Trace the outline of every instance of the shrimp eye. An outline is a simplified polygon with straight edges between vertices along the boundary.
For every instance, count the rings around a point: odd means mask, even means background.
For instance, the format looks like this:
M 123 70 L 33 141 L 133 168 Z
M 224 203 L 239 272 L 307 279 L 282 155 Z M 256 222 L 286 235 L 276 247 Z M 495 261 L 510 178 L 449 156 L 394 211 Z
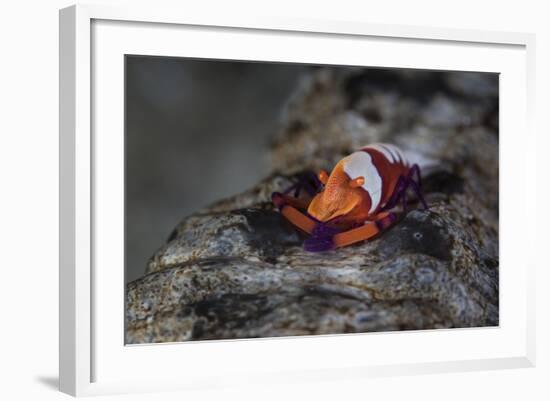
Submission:
M 322 184 L 325 185 L 326 185 L 327 182 L 329 177 L 328 173 L 324 170 L 321 170 L 319 173 L 318 177 Z
M 360 187 L 363 185 L 364 185 L 365 179 L 364 181 L 364 177 L 358 177 L 354 179 L 349 181 L 349 186 L 353 188 Z

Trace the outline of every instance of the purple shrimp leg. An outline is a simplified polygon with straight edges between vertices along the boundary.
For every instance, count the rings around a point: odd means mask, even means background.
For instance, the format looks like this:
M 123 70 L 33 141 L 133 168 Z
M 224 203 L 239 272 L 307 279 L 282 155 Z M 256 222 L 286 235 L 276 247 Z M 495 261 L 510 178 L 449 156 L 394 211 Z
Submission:
M 410 181 L 409 185 L 411 186 L 416 195 L 418 199 L 422 204 L 427 211 L 429 208 L 426 202 L 422 193 L 422 186 L 420 169 L 418 165 L 414 164 L 410 169 L 408 177 Z M 413 175 L 416 175 L 417 181 L 413 181 Z
M 331 250 L 335 247 L 333 240 L 334 235 L 338 234 L 341 230 L 331 227 L 321 222 L 318 222 L 314 229 L 309 238 L 304 241 L 304 250 L 311 252 L 319 252 Z
M 406 177 L 400 176 L 398 180 L 393 194 L 383 208 L 382 211 L 390 210 L 396 206 L 401 200 L 402 204 L 403 212 L 406 212 L 408 203 L 407 192 L 410 186 L 425 209 L 428 209 L 427 204 L 422 194 L 421 187 L 421 179 L 419 166 L 415 163 L 410 169 Z M 416 175 L 417 181 L 412 178 Z
M 410 185 L 418 198 L 422 204 L 425 210 L 427 210 L 429 209 L 427 204 L 422 194 L 419 184 L 411 179 L 410 181 Z
M 316 175 L 312 172 L 308 171 L 309 172 L 299 173 L 295 177 L 298 181 L 282 193 L 286 195 L 294 190 L 293 197 L 298 197 L 303 189 L 311 196 L 313 196 L 322 188 L 322 184 Z
M 395 207 L 402 198 L 405 193 L 408 186 L 407 179 L 401 175 L 398 180 L 394 191 L 392 195 L 382 210 L 383 211 L 389 210 Z
M 410 167 L 408 177 L 412 179 L 415 174 L 416 176 L 416 180 L 419 187 L 421 187 L 421 178 L 420 169 L 418 165 L 419 164 L 414 164 Z

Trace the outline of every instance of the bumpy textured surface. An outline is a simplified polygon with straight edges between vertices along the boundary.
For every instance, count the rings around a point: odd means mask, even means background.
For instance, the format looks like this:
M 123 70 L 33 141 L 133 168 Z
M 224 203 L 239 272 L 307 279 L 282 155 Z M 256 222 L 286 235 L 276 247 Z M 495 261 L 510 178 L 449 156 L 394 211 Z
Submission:
M 498 79 L 496 75 L 460 73 L 433 73 L 418 71 L 319 68 L 307 77 L 289 102 L 281 131 L 274 141 L 272 150 L 274 173 L 248 191 L 229 199 L 225 199 L 183 220 L 149 262 L 145 276 L 127 285 L 127 343 L 140 343 L 208 339 L 237 338 L 498 325 Z M 270 194 L 292 185 L 294 174 L 309 170 L 329 169 L 342 157 L 365 144 L 382 141 L 394 143 L 402 148 L 410 159 L 423 167 L 425 195 L 431 210 L 412 210 L 390 229 L 372 241 L 321 254 L 308 253 L 302 249 L 304 236 L 285 221 L 270 203 Z

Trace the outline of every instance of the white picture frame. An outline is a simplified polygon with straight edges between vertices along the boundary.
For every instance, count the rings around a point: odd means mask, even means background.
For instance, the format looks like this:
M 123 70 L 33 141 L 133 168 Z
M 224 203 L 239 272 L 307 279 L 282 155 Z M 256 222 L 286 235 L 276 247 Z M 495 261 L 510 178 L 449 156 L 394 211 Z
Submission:
M 296 380 L 320 380 L 391 375 L 535 366 L 534 312 L 534 258 L 526 259 L 520 255 L 532 255 L 535 211 L 521 188 L 534 188 L 535 138 L 532 126 L 534 75 L 534 34 L 494 32 L 369 24 L 365 22 L 298 20 L 282 18 L 188 14 L 185 9 L 169 10 L 146 7 L 113 8 L 108 6 L 80 5 L 60 10 L 60 390 L 73 395 L 86 395 L 202 388 L 253 383 L 287 383 Z M 351 64 L 366 65 L 362 55 L 352 59 L 345 52 L 346 43 L 371 43 L 373 51 L 368 65 L 492 71 L 501 73 L 505 78 L 501 83 L 501 265 L 501 325 L 497 328 L 439 330 L 399 333 L 207 342 L 125 347 L 121 335 L 123 317 L 120 313 L 124 291 L 120 281 L 123 265 L 110 266 L 112 273 L 105 272 L 104 253 L 96 250 L 103 241 L 120 245 L 119 230 L 105 230 L 105 222 L 120 226 L 122 210 L 118 207 L 105 211 L 104 204 L 120 205 L 116 189 L 120 186 L 122 149 L 118 140 L 122 92 L 119 56 L 131 50 L 140 54 L 209 56 L 209 39 L 221 35 L 235 43 L 257 35 L 274 44 L 293 36 L 296 43 L 312 42 L 311 53 L 304 50 L 283 56 L 274 52 L 281 47 L 292 53 L 292 46 L 225 46 L 216 53 L 216 58 L 233 58 L 327 63 L 339 59 Z M 189 34 L 191 28 L 205 46 L 181 49 L 165 37 Z M 327 55 L 315 50 L 314 41 L 321 37 L 328 42 L 336 37 L 344 45 L 341 54 L 335 49 Z M 197 362 L 184 374 L 168 374 L 182 356 Z M 114 139 L 107 144 L 94 140 L 96 129 L 112 131 Z M 141 362 L 157 367 L 146 379 L 132 368 Z M 277 355 L 290 351 L 298 357 L 295 366 L 287 367 Z M 201 357 L 209 360 L 216 355 L 225 356 L 214 368 L 200 363 Z M 529 228 L 521 239 L 513 234 L 517 220 Z M 420 359 L 417 350 L 431 343 L 435 353 Z M 514 147 L 512 132 L 523 132 L 521 142 L 532 146 Z M 97 193 L 104 193 L 102 185 L 115 189 L 116 194 L 99 199 Z M 382 40 L 385 47 L 401 46 L 402 52 L 379 51 Z M 436 357 L 437 347 L 451 342 L 454 346 Z M 384 344 L 389 344 L 400 353 L 397 357 L 384 352 Z M 409 47 L 426 55 L 406 58 Z M 97 180 L 107 169 L 113 172 L 108 180 Z M 316 359 L 317 351 L 322 348 L 325 352 L 324 360 Z M 441 61 L 429 56 L 435 49 L 440 53 Z M 518 164 L 512 165 L 508 156 L 513 151 Z M 258 359 L 258 355 L 268 356 L 269 366 Z M 112 92 L 106 93 L 100 83 L 107 83 Z M 229 364 L 223 360 L 240 361 L 241 365 Z M 366 359 L 358 350 L 370 350 Z M 484 61 L 490 48 L 493 58 Z M 107 109 L 115 116 L 109 117 L 102 110 Z M 261 47 L 271 49 L 271 53 L 262 52 Z M 473 344 L 468 350 L 460 344 Z M 130 42 L 139 38 L 139 46 Z M 517 113 L 505 113 L 514 107 Z

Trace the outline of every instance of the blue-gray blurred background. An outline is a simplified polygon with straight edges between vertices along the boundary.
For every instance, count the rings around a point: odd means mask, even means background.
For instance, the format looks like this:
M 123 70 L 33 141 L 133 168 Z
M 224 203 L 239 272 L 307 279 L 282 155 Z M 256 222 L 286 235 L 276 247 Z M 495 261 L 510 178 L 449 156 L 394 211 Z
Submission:
M 280 114 L 293 89 L 308 67 L 296 64 L 281 64 L 140 56 L 126 56 L 126 282 L 131 281 L 143 275 L 147 260 L 164 242 L 175 225 L 185 216 L 218 199 L 238 193 L 253 185 L 269 172 L 269 162 L 266 158 L 270 138 L 277 131 Z

